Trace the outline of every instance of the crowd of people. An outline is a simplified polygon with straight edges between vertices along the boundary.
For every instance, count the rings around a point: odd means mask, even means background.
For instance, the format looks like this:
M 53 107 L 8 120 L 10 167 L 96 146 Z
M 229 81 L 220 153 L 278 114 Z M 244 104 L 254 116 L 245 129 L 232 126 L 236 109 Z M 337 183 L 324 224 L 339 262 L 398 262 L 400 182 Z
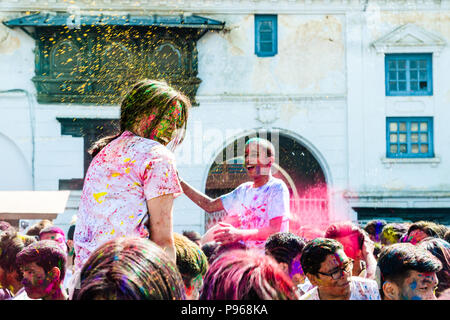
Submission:
M 42 221 L 22 232 L 4 221 L 0 223 L 0 300 L 320 300 L 413 300 L 450 299 L 450 233 L 446 226 L 430 221 L 420 221 L 412 223 L 388 223 L 382 220 L 369 221 L 364 227 L 353 221 L 332 221 L 326 229 L 308 233 L 301 229 L 293 230 L 289 204 L 289 190 L 283 181 L 272 176 L 272 166 L 275 161 L 275 147 L 270 141 L 256 137 L 248 139 L 245 145 L 244 164 L 250 180 L 228 193 L 213 199 L 193 187 L 179 176 L 173 151 L 184 139 L 190 106 L 188 98 L 162 81 L 143 80 L 133 85 L 121 103 L 120 129 L 117 134 L 100 139 L 90 149 L 93 159 L 86 173 L 77 218 L 66 233 L 49 221 Z M 192 230 L 179 233 L 173 231 L 173 205 L 175 198 L 183 194 L 206 212 L 226 211 L 225 219 L 202 234 Z
M 0 235 L 0 300 L 256 300 L 450 300 L 450 231 L 444 226 L 428 221 L 420 221 L 413 223 L 387 223 L 381 220 L 374 220 L 362 226 L 352 222 L 333 222 L 320 238 L 307 239 L 291 231 L 274 233 L 266 239 L 263 251 L 242 242 L 221 243 L 214 241 L 202 242 L 204 237 L 195 231 L 173 232 L 176 261 L 159 246 L 148 238 L 138 237 L 118 237 L 104 243 L 94 250 L 82 267 L 78 278 L 74 278 L 74 254 L 71 236 L 73 224 L 66 237 L 62 229 L 47 223 L 37 224 L 24 233 L 2 221 Z M 45 225 L 38 235 L 29 235 Z

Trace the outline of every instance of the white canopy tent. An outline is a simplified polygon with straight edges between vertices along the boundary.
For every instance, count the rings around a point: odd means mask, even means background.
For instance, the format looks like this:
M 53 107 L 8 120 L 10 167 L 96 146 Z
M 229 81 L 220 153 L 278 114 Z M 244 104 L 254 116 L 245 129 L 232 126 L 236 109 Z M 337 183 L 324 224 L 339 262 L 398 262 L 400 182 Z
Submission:
M 8 222 L 13 226 L 18 227 L 19 221 L 25 219 L 36 220 L 47 219 L 52 220 L 65 211 L 70 193 L 70 191 L 0 191 L 0 219 Z

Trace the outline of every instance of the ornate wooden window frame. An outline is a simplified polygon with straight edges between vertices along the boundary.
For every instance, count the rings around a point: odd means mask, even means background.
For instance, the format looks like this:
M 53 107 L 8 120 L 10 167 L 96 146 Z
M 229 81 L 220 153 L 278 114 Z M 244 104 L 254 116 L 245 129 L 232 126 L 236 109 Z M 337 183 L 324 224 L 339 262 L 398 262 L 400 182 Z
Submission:
M 35 75 L 32 79 L 37 89 L 37 100 L 41 103 L 67 103 L 113 105 L 118 103 L 125 92 L 133 82 L 143 78 L 161 79 L 185 93 L 196 106 L 195 96 L 201 82 L 198 76 L 198 55 L 196 43 L 208 30 L 221 30 L 225 27 L 223 22 L 196 16 L 150 16 L 134 17 L 127 15 L 122 17 L 110 16 L 81 16 L 78 26 L 69 25 L 69 15 L 61 14 L 47 15 L 38 13 L 4 22 L 7 27 L 20 27 L 36 40 L 35 61 Z M 120 47 L 127 57 L 108 67 L 107 65 L 118 56 L 114 54 L 110 55 L 110 61 L 103 59 L 110 45 Z M 170 57 L 163 65 L 164 57 L 158 57 L 158 49 L 169 46 L 175 52 L 178 68 L 172 68 Z

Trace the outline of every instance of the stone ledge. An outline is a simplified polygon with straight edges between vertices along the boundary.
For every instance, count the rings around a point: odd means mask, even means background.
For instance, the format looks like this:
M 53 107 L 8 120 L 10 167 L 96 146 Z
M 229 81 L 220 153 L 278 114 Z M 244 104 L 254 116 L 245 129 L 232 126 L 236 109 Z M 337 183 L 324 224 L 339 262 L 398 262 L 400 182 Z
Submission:
M 237 102 L 242 103 L 242 102 L 265 103 L 284 103 L 288 102 L 301 103 L 308 103 L 315 104 L 323 102 L 334 101 L 345 101 L 347 97 L 344 95 L 294 95 L 287 94 L 283 95 L 272 94 L 274 95 L 266 94 L 253 94 L 243 93 L 241 94 L 230 94 L 208 95 L 197 95 L 197 100 L 202 103 L 214 103 L 233 102 Z
M 422 199 L 445 200 L 450 201 L 450 190 L 443 190 L 445 191 L 437 190 L 376 190 L 372 191 L 357 191 L 349 192 L 351 191 L 344 192 L 344 198 L 355 201 L 361 200 L 365 201 L 394 200 L 406 201 L 410 200 L 419 201 Z
M 276 5 L 276 12 L 280 14 L 302 14 L 323 11 L 330 13 L 349 11 L 364 11 L 369 9 L 376 10 L 410 11 L 439 9 L 448 9 L 448 4 L 443 1 L 431 0 L 405 0 L 401 1 L 379 0 L 372 0 L 368 2 L 364 0 L 250 0 L 163 0 L 159 1 L 145 0 L 80 0 L 69 3 L 55 0 L 10 0 L 8 4 L 0 4 L 1 11 L 29 11 L 46 9 L 62 11 L 66 10 L 95 11 L 119 11 L 123 12 L 144 11 L 172 12 L 199 13 L 214 13 L 249 14 L 265 12 L 269 9 L 273 11 L 274 5 Z
M 440 163 L 441 161 L 440 157 L 435 156 L 437 157 L 431 158 L 389 158 L 383 157 L 380 159 L 383 164 L 385 168 L 391 168 L 393 164 L 394 165 L 401 164 L 428 164 L 433 168 L 437 167 Z

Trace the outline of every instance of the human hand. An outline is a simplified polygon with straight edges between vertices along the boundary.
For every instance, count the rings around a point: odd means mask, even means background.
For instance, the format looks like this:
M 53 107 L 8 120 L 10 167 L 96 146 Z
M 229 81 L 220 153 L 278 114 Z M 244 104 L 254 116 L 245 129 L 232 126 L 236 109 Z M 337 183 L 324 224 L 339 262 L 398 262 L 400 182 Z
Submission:
M 365 236 L 365 237 L 362 248 L 362 253 L 364 260 L 368 261 L 367 260 L 367 257 L 375 255 L 374 254 L 375 245 L 374 243 L 369 237 Z
M 217 229 L 214 232 L 214 240 L 217 242 L 226 243 L 230 243 L 242 240 L 242 238 L 240 230 L 232 226 L 232 225 L 228 223 L 220 222 Z
M 367 236 L 366 235 L 362 248 L 362 254 L 363 258 L 366 263 L 366 267 L 367 271 L 366 274 L 366 278 L 373 279 L 377 278 L 376 277 L 376 272 L 377 262 L 374 255 L 374 242 Z

